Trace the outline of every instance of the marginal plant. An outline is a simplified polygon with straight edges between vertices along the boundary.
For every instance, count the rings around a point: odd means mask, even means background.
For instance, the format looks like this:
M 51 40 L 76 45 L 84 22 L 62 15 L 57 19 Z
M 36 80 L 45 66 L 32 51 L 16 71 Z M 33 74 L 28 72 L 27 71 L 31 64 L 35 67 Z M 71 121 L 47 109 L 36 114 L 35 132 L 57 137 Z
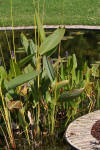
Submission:
M 63 97 L 65 97 L 66 101 L 71 98 L 73 99 L 81 94 L 84 89 L 84 88 L 71 91 L 65 92 L 61 94 L 59 90 L 67 85 L 68 85 L 69 81 L 65 79 L 60 81 L 59 80 L 57 77 L 58 67 L 62 63 L 62 59 L 57 60 L 53 65 L 51 62 L 50 56 L 54 53 L 57 46 L 61 41 L 64 35 L 65 29 L 61 28 L 59 28 L 53 32 L 50 36 L 46 37 L 45 32 L 43 28 L 37 12 L 35 13 L 35 17 L 37 24 L 37 30 L 39 33 L 40 45 L 36 45 L 38 42 L 35 41 L 35 44 L 32 40 L 28 40 L 22 32 L 21 37 L 21 39 L 23 47 L 24 47 L 27 54 L 28 55 L 29 55 L 33 54 L 32 63 L 32 65 L 34 69 L 38 70 L 38 65 L 40 69 L 41 68 L 42 71 L 37 80 L 33 83 L 31 83 L 31 90 L 32 94 L 29 95 L 32 96 L 33 100 L 33 106 L 35 110 L 36 108 L 37 113 L 36 113 L 38 117 L 36 117 L 37 125 L 39 125 L 39 119 L 41 115 L 41 113 L 40 108 L 41 102 L 43 106 L 45 111 L 46 111 L 47 115 L 50 119 L 49 126 L 50 132 L 53 133 L 54 131 L 56 116 L 56 109 L 58 101 L 58 100 L 63 101 Z M 74 54 L 73 57 L 73 75 L 77 66 L 75 60 L 76 58 Z M 39 80 L 39 86 L 38 83 L 37 83 Z

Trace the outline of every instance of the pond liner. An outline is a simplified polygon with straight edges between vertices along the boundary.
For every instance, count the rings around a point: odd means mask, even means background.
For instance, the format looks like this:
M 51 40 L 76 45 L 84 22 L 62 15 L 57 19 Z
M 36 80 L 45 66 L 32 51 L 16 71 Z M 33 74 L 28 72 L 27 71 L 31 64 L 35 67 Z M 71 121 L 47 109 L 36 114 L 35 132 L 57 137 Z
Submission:
M 100 30 L 100 26 L 85 25 L 43 25 L 43 28 L 48 29 L 56 29 L 60 27 L 61 28 L 69 29 L 70 31 L 70 29 L 77 30 Z M 36 27 L 34 26 L 19 26 L 13 27 L 10 26 L 6 27 L 0 27 L 0 31 L 4 31 L 7 30 L 5 31 L 16 30 L 33 30 L 31 29 L 35 30 Z

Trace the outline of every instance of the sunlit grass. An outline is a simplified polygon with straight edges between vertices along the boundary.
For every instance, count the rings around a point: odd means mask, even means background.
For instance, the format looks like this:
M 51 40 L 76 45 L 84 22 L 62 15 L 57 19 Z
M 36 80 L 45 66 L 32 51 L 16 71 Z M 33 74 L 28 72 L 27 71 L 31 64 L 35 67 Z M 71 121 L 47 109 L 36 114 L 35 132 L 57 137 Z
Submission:
M 100 4 L 99 0 L 83 0 L 85 1 L 79 0 L 75 0 L 77 1 L 71 0 L 49 0 L 39 0 L 39 6 L 41 17 L 44 16 L 43 22 L 45 23 L 43 24 L 63 24 L 61 23 L 68 24 L 80 24 L 87 25 L 85 24 L 92 25 L 100 25 L 100 14 L 99 12 Z M 21 25 L 33 25 L 34 21 L 34 11 L 33 0 L 23 1 L 25 0 L 13 0 L 13 10 L 14 26 Z M 8 0 L 4 0 L 6 1 L 1 1 L 0 6 L 0 26 L 3 26 L 3 24 L 6 26 L 11 26 L 10 7 L 10 1 Z M 35 0 L 36 5 L 37 7 L 37 0 Z

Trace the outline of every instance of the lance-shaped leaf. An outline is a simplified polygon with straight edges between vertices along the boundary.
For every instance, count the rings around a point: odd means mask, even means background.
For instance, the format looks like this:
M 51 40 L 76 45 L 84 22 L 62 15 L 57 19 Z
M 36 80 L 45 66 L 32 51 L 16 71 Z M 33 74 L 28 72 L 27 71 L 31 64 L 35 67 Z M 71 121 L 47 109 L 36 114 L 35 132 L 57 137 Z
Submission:
M 22 59 L 18 62 L 19 67 L 22 67 L 32 59 L 33 55 L 33 54 L 30 55 Z
M 39 49 L 40 56 L 41 55 L 42 55 L 46 53 L 56 47 L 60 42 L 64 35 L 65 31 L 65 29 L 62 29 L 58 28 L 57 30 L 52 33 L 54 34 L 52 34 L 45 39 L 45 40 L 41 45 Z
M 36 71 L 24 74 L 18 76 L 10 81 L 5 85 L 7 89 L 8 90 L 12 89 L 27 82 L 32 79 L 33 79 L 41 73 L 41 69 L 40 71 Z
M 43 59 L 43 67 L 45 70 L 47 74 L 51 81 L 52 83 L 54 80 L 54 71 L 52 65 L 46 56 L 44 56 Z
M 61 102 L 74 99 L 79 96 L 80 96 L 84 89 L 85 88 L 79 88 L 81 89 L 76 89 L 69 91 L 65 91 L 60 95 L 58 100 L 59 100 L 63 101 Z

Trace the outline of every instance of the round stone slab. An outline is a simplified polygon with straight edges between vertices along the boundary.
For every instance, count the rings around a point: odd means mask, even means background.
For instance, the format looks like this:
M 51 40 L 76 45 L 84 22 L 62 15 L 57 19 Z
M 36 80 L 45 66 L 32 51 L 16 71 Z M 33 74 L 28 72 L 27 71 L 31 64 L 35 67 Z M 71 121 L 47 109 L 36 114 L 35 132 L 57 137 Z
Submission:
M 68 143 L 72 145 L 75 148 L 79 150 L 100 150 L 100 145 L 99 141 L 94 138 L 91 134 L 91 130 L 94 123 L 95 125 L 96 121 L 100 120 L 100 110 L 98 110 L 93 112 L 92 112 L 77 119 L 71 123 L 69 125 L 65 133 L 65 137 Z

